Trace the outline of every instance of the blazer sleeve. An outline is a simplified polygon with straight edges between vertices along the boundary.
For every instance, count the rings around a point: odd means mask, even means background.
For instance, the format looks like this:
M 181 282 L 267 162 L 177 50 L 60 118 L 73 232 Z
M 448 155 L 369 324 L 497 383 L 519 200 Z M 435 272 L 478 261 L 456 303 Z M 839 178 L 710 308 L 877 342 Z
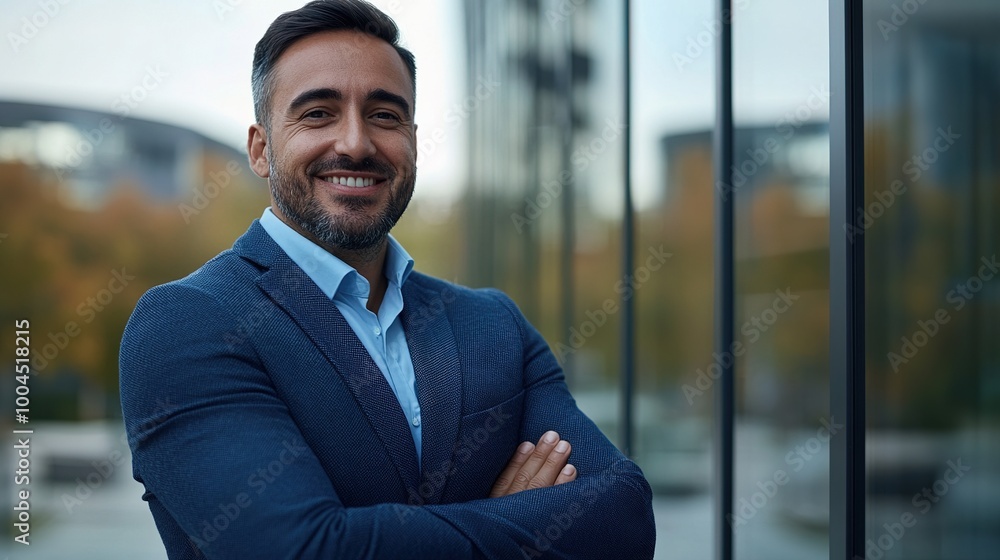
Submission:
M 356 508 L 344 507 L 317 458 L 302 441 L 302 436 L 250 345 L 231 343 L 245 326 L 234 320 L 235 315 L 198 288 L 174 284 L 155 288 L 142 297 L 125 329 L 120 358 L 121 399 L 135 478 L 145 485 L 145 495 L 171 558 L 262 559 L 465 559 L 482 557 L 465 534 L 446 518 L 426 508 L 389 504 Z
M 570 461 L 578 469 L 578 478 L 573 482 L 547 488 L 523 491 L 509 496 L 426 508 L 447 520 L 469 537 L 488 558 L 500 560 L 510 558 L 609 559 L 650 559 L 654 555 L 655 527 L 651 504 L 652 492 L 640 469 L 611 444 L 595 424 L 579 410 L 567 387 L 562 370 L 542 336 L 523 316 L 512 301 L 501 292 L 490 290 L 512 315 L 521 332 L 523 342 L 524 372 L 527 393 L 520 434 L 522 440 L 535 441 L 547 430 L 555 430 L 573 446 Z
M 248 326 L 234 320 L 240 310 L 230 310 L 196 287 L 172 284 L 150 290 L 139 302 L 123 336 L 120 364 L 122 405 L 136 479 L 146 487 L 146 498 L 171 558 L 455 559 L 565 558 L 628 559 L 652 557 L 654 534 L 650 489 L 636 465 L 623 456 L 577 408 L 566 387 L 562 372 L 545 342 L 506 296 L 497 295 L 522 332 L 526 392 L 520 439 L 534 441 L 551 428 L 573 444 L 571 460 L 578 470 L 578 480 L 555 487 L 525 491 L 507 497 L 441 505 L 382 504 L 368 507 L 344 507 L 316 456 L 311 452 L 251 346 L 230 341 Z

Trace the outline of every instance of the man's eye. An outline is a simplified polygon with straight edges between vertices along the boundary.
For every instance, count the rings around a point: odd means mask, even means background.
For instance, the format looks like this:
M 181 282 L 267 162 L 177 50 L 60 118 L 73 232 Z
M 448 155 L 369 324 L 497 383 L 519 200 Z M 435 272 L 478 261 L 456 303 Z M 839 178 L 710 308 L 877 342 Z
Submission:
M 330 115 L 327 111 L 316 109 L 318 110 L 313 110 L 305 114 L 305 118 L 315 119 L 324 118 Z
M 394 114 L 390 112 L 385 111 L 381 111 L 374 114 L 373 117 L 379 120 L 388 121 L 399 121 L 399 118 Z

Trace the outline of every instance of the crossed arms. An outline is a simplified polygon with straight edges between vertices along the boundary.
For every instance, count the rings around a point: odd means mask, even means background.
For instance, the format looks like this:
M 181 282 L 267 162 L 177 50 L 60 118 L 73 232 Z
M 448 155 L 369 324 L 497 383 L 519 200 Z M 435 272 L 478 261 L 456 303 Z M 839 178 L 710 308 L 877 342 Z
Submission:
M 147 499 L 171 558 L 272 558 L 443 559 L 580 558 L 625 559 L 652 558 L 654 538 L 650 488 L 637 467 L 619 453 L 577 408 L 566 387 L 561 370 L 543 339 L 504 295 L 493 295 L 518 324 L 524 356 L 524 397 L 517 440 L 539 442 L 522 446 L 528 453 L 515 452 L 488 494 L 463 502 L 417 505 L 395 502 L 348 508 L 338 494 L 315 447 L 303 444 L 303 433 L 272 381 L 258 351 L 250 345 L 221 346 L 217 343 L 235 323 L 229 310 L 205 289 L 174 284 L 151 290 L 138 304 L 124 336 L 121 363 L 122 402 L 137 479 L 145 485 Z M 572 468 L 564 471 L 571 451 L 539 438 L 551 430 L 572 443 Z M 361 427 L 342 424 L 337 430 L 347 431 Z

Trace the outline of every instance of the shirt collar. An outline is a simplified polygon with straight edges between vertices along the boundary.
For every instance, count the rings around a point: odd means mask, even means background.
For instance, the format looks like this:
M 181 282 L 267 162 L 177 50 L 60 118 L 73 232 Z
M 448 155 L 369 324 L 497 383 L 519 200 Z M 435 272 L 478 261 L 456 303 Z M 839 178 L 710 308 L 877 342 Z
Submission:
M 368 282 L 355 269 L 299 233 L 276 217 L 269 206 L 263 213 L 259 221 L 265 230 L 279 246 L 314 282 L 328 298 L 333 299 L 338 293 L 343 296 L 368 297 L 370 289 Z M 414 261 L 398 241 L 389 235 L 384 271 L 389 283 L 400 290 L 414 268 Z

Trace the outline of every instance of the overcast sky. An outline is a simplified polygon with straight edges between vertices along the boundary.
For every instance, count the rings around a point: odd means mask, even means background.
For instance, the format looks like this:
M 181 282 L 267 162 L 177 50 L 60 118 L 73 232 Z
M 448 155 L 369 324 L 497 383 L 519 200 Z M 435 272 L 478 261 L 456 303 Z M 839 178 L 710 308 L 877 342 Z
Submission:
M 0 98 L 70 105 L 109 111 L 121 95 L 134 89 L 151 70 L 163 78 L 131 114 L 188 127 L 237 147 L 244 145 L 247 125 L 253 121 L 249 82 L 253 46 L 278 14 L 301 6 L 305 0 L 173 0 L 166 2 L 115 0 L 5 0 L 0 20 Z M 710 48 L 698 49 L 712 39 L 714 15 L 709 0 L 635 0 L 634 5 L 633 117 L 634 169 L 638 202 L 652 201 L 662 188 L 657 143 L 663 133 L 711 127 L 714 110 L 712 92 L 714 56 Z M 811 89 L 828 83 L 826 2 L 793 0 L 735 0 L 734 63 L 736 118 L 759 124 L 773 123 L 784 113 L 806 103 Z M 405 45 L 415 53 L 418 64 L 418 135 L 443 130 L 444 140 L 421 152 L 417 194 L 455 198 L 464 179 L 465 131 L 446 119 L 450 108 L 465 98 L 462 0 L 373 0 L 399 23 Z M 594 103 L 617 103 L 621 70 L 609 41 L 619 42 L 619 32 L 602 28 L 619 14 L 619 0 L 601 0 L 596 10 L 600 26 L 582 31 L 598 58 L 597 84 L 592 85 Z M 48 17 L 41 6 L 58 4 L 58 12 Z M 549 0 L 542 5 L 557 6 L 570 0 Z M 24 19 L 45 23 L 33 30 Z M 814 116 L 826 117 L 825 107 Z
M 54 103 L 110 111 L 118 98 L 140 84 L 150 70 L 165 77 L 130 114 L 188 127 L 237 147 L 245 145 L 246 131 L 253 118 L 249 79 L 254 45 L 278 14 L 300 7 L 305 0 L 173 0 L 166 2 L 111 0 L 60 0 L 65 3 L 34 36 L 21 41 L 10 36 L 26 37 L 32 33 L 21 18 L 44 20 L 38 0 L 5 0 L 0 25 L 5 44 L 0 47 L 0 98 Z M 375 0 L 375 4 L 395 18 L 401 27 L 403 43 L 415 53 L 419 64 L 417 124 L 424 131 L 443 126 L 447 109 L 461 98 L 463 85 L 459 0 Z M 446 129 L 451 137 L 420 163 L 420 179 L 425 189 L 454 192 L 461 177 L 450 170 L 462 168 L 462 135 L 449 124 Z

